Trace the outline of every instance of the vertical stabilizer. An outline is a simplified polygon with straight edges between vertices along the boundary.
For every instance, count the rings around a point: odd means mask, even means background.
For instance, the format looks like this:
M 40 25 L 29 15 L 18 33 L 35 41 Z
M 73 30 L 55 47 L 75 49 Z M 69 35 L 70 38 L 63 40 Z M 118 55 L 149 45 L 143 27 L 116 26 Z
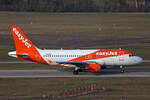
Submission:
M 47 63 L 40 54 L 39 49 L 35 47 L 32 43 L 25 35 L 21 30 L 22 29 L 18 29 L 20 28 L 16 26 L 11 26 L 11 30 L 13 37 L 16 49 L 16 57 L 21 59 L 28 60 L 40 63 L 43 63 L 47 64 Z
M 32 43 L 23 33 L 17 26 L 11 26 L 11 30 L 15 44 L 17 52 L 19 53 L 23 53 L 24 52 L 25 53 L 30 52 L 35 50 L 35 47 Z

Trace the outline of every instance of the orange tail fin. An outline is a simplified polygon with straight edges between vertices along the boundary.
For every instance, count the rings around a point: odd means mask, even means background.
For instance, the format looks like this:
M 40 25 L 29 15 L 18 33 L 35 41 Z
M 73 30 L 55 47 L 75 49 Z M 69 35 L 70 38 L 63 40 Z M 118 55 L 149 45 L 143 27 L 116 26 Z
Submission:
M 30 52 L 30 51 L 35 49 L 35 47 L 32 43 L 23 33 L 19 28 L 20 27 L 15 26 L 11 26 L 11 30 L 15 44 L 17 52 L 19 53 L 23 53 L 24 52 L 25 53 Z
M 13 37 L 16 48 L 16 53 L 18 58 L 26 60 L 34 61 L 35 62 L 47 64 L 43 58 L 40 54 L 38 50 L 39 49 L 35 47 L 32 43 L 24 34 L 19 28 L 20 27 L 15 26 L 11 26 L 11 30 Z

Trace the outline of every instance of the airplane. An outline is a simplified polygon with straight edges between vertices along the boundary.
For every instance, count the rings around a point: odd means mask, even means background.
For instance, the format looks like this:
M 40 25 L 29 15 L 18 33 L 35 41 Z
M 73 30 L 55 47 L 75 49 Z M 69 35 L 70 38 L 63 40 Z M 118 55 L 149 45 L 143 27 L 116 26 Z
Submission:
M 70 49 L 51 49 L 47 50 L 40 49 L 33 44 L 32 43 L 25 35 L 18 26 L 11 26 L 10 28 L 14 41 L 16 49 L 16 51 L 14 51 L 8 52 L 8 55 L 12 57 L 15 57 L 20 59 L 34 62 L 43 64 L 54 65 L 66 66 L 70 67 L 74 67 L 74 69 L 73 74 L 76 75 L 80 73 L 78 72 L 88 72 L 97 73 L 101 72 L 102 67 L 103 68 L 107 68 L 107 66 L 120 66 L 121 71 L 119 72 L 124 73 L 125 69 L 125 66 L 134 65 L 141 63 L 143 60 L 140 56 L 136 56 L 133 52 L 121 49 L 87 49 L 89 50 L 84 49 L 80 50 L 81 49 L 68 50 Z

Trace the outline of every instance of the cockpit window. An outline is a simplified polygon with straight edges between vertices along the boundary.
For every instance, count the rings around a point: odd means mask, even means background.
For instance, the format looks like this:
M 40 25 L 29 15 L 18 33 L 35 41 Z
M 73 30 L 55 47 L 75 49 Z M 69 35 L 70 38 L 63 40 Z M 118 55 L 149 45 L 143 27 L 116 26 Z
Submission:
M 136 55 L 136 54 L 130 54 L 129 57 L 137 56 Z

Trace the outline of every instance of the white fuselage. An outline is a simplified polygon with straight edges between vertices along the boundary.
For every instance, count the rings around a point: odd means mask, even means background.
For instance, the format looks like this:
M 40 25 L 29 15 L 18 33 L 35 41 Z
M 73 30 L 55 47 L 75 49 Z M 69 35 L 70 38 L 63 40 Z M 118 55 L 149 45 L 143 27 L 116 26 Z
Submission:
M 84 50 L 80 50 L 76 49 L 78 50 L 38 50 L 43 58 L 48 62 L 49 60 L 53 62 L 52 64 L 56 64 L 56 62 L 61 61 L 69 61 L 78 57 L 84 56 L 86 57 L 85 58 L 84 62 L 85 60 L 86 62 L 90 61 L 88 62 L 92 61 L 101 64 L 99 65 L 104 65 L 109 66 L 107 65 L 113 66 L 128 65 L 135 65 L 142 62 L 142 58 L 138 56 L 132 56 L 130 55 L 129 57 L 129 54 L 117 56 L 113 55 L 115 56 L 110 56 L 102 58 L 92 59 L 92 56 L 90 60 L 89 57 L 91 56 L 85 56 L 85 55 L 89 54 L 93 52 L 96 52 L 97 50 L 98 49 Z M 103 56 L 105 55 L 100 55 Z M 80 59 L 79 60 L 80 62 Z

